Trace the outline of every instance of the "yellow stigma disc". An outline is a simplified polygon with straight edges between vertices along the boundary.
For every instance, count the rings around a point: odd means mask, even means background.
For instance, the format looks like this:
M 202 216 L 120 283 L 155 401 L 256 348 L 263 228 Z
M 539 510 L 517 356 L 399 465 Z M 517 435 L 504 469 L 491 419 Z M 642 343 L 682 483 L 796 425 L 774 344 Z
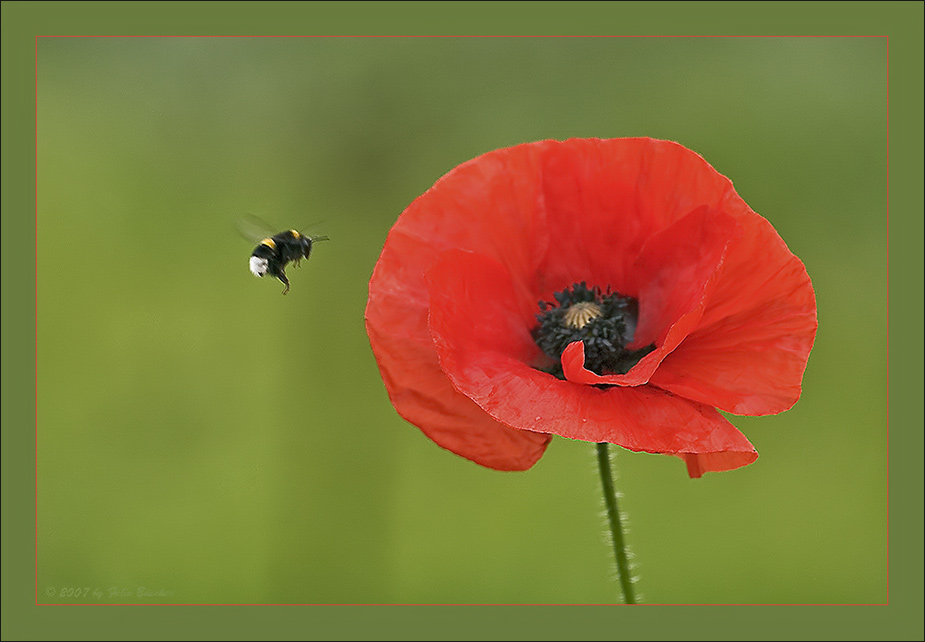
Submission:
M 581 329 L 593 319 L 601 316 L 602 312 L 601 308 L 597 303 L 589 302 L 580 302 L 574 304 L 567 308 L 564 314 L 564 319 L 566 326 L 577 329 Z

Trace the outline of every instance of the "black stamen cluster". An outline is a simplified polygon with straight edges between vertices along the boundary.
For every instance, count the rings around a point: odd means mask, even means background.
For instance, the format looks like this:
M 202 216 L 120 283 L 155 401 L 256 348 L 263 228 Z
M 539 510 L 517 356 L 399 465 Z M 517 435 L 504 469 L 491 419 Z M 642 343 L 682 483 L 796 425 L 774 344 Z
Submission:
M 555 360 L 556 364 L 552 374 L 563 379 L 560 359 L 563 351 L 570 343 L 580 340 L 585 344 L 585 367 L 598 374 L 625 374 L 644 356 L 654 350 L 654 344 L 634 351 L 625 350 L 625 345 L 631 341 L 635 330 L 638 314 L 638 302 L 633 298 L 610 292 L 604 293 L 597 287 L 589 288 L 583 281 L 554 294 L 555 302 L 542 301 L 538 303 L 541 313 L 536 315 L 539 325 L 533 331 L 533 338 L 542 351 Z M 591 319 L 581 328 L 572 327 L 567 323 L 566 316 L 570 307 L 579 303 L 594 303 L 600 307 L 601 314 Z

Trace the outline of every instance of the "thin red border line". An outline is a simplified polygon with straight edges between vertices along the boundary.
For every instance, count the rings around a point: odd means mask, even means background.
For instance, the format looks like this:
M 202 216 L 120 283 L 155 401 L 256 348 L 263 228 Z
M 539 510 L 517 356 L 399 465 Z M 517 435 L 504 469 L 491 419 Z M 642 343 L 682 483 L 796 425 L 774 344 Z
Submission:
M 147 602 L 125 603 L 84 603 L 80 602 L 66 603 L 43 603 L 38 606 L 236 606 L 289 606 L 304 607 L 308 606 L 327 607 L 355 607 L 384 606 L 407 607 L 438 607 L 442 606 L 457 607 L 477 606 L 482 607 L 543 606 L 617 607 L 630 606 L 634 607 L 685 606 L 755 607 L 760 606 L 812 607 L 829 606 L 835 607 L 844 606 L 888 606 L 884 603 L 714 603 L 643 603 L 628 605 L 619 602 L 603 603 L 493 603 L 464 602 L 444 603 L 395 603 L 391 604 L 369 603 L 206 603 L 163 603 Z
M 630 35 L 606 34 L 595 35 L 577 34 L 550 34 L 546 35 L 536 34 L 525 35 L 521 34 L 510 35 L 498 34 L 338 34 L 267 34 L 263 35 L 243 34 L 232 35 L 198 34 L 89 34 L 84 35 L 66 34 L 45 34 L 35 36 L 39 38 L 440 38 L 449 39 L 458 38 L 462 39 L 479 38 L 585 38 L 749 38 L 887 38 L 886 34 L 778 34 L 770 35 L 766 34 L 746 35 L 737 34 L 715 35 L 691 34 L 665 35 L 648 34 Z
M 414 38 L 645 38 L 884 38 L 886 43 L 886 210 L 887 276 L 887 357 L 886 387 L 887 491 L 887 543 L 886 588 L 887 598 L 885 603 L 837 604 L 773 604 L 779 606 L 868 606 L 889 605 L 890 583 L 889 546 L 889 508 L 889 335 L 889 35 L 866 35 L 720 35 L 716 36 L 696 35 L 583 35 L 545 36 L 541 35 L 515 36 L 488 35 L 484 36 L 429 36 L 421 35 L 399 36 L 376 35 L 354 36 L 318 35 L 210 35 L 203 36 L 187 35 L 35 35 L 35 261 L 35 404 L 35 605 L 40 606 L 264 606 L 339 606 L 335 604 L 284 603 L 278 604 L 248 603 L 232 604 L 200 603 L 39 603 L 38 598 L 38 42 L 39 38 L 278 38 L 282 37 L 301 38 L 341 38 L 346 37 L 369 38 L 409 37 Z M 722 606 L 772 606 L 772 604 L 724 604 Z M 620 604 L 598 603 L 583 606 L 609 606 Z M 675 604 L 664 603 L 660 604 L 642 604 L 646 606 L 670 606 Z M 719 604 L 683 604 L 691 606 L 706 606 Z
M 886 91 L 887 95 L 886 106 L 886 237 L 887 281 L 886 296 L 887 300 L 886 313 L 886 337 L 887 341 L 886 364 L 886 435 L 887 457 L 886 465 L 887 471 L 887 500 L 886 504 L 887 520 L 886 583 L 887 605 L 889 605 L 890 589 L 890 533 L 890 521 L 889 514 L 890 510 L 889 467 L 890 460 L 889 419 L 890 402 L 889 395 L 889 326 L 889 285 L 890 281 L 889 258 L 889 143 L 890 136 L 889 119 L 889 40 L 886 36 Z
M 38 397 L 38 193 L 38 39 L 42 37 L 104 37 L 127 38 L 135 37 L 168 38 L 196 38 L 247 37 L 251 38 L 272 37 L 352 37 L 350 36 L 272 36 L 195 36 L 187 35 L 165 36 L 113 36 L 109 35 L 87 36 L 45 36 L 37 35 L 35 42 L 35 273 L 35 463 L 35 603 L 39 606 L 38 595 Z M 591 36 L 583 35 L 579 36 L 352 36 L 356 37 L 450 37 L 466 38 L 471 37 L 556 37 L 563 38 L 638 37 L 675 38 L 679 37 L 744 38 L 768 38 L 781 37 L 804 38 L 812 37 L 847 38 L 858 37 L 867 38 L 882 37 L 886 39 L 887 68 L 886 73 L 887 95 L 886 185 L 887 269 L 887 377 L 886 386 L 887 406 L 886 410 L 887 422 L 887 580 L 887 596 L 886 605 L 889 605 L 889 404 L 889 37 L 872 35 L 838 35 L 816 36 L 803 35 L 789 36 L 750 36 L 736 35 L 714 36 Z M 123 603 L 82 604 L 78 603 L 43 603 L 42 605 L 64 605 L 133 606 L 137 605 L 154 606 L 193 606 L 210 604 Z M 228 605 L 274 605 L 272 604 L 224 604 Z M 274 604 L 278 605 L 308 605 L 306 604 Z
M 34 268 L 35 286 L 34 294 L 35 322 L 35 398 L 34 402 L 35 420 L 35 601 L 38 606 L 38 457 L 38 146 L 38 36 L 36 36 L 35 43 L 35 173 L 35 220 L 34 224 L 35 232 L 35 264 Z

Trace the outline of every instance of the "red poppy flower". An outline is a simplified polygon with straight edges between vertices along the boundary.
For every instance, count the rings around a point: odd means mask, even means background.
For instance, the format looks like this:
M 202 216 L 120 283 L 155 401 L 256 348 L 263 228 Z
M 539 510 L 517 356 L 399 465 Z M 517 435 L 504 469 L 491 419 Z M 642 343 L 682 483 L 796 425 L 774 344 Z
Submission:
M 398 412 L 441 446 L 482 465 L 501 470 L 526 470 L 540 458 L 553 434 L 593 442 L 610 442 L 631 450 L 674 455 L 685 459 L 690 476 L 742 467 L 758 458 L 753 445 L 717 411 L 756 416 L 783 412 L 796 402 L 817 326 L 814 292 L 804 267 L 765 219 L 752 211 L 723 176 L 698 155 L 676 143 L 645 138 L 544 141 L 493 151 L 456 167 L 408 207 L 391 230 L 371 280 L 366 317 L 368 335 L 390 397 Z

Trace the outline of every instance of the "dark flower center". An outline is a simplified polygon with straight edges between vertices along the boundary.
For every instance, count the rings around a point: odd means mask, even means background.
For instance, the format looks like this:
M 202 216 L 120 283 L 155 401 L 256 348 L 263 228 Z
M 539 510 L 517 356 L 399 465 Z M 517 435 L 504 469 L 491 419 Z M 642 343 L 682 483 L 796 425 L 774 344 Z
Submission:
M 539 324 L 532 332 L 533 337 L 540 349 L 554 360 L 555 364 L 549 372 L 560 378 L 564 378 L 560 361 L 562 353 L 569 344 L 576 341 L 583 341 L 585 353 L 585 367 L 599 375 L 612 374 L 625 374 L 643 357 L 655 349 L 654 343 L 636 350 L 628 350 L 624 347 L 633 341 L 638 317 L 638 302 L 634 298 L 610 292 L 609 287 L 606 293 L 597 287 L 589 288 L 584 281 L 554 294 L 555 302 L 540 301 L 538 305 L 541 311 L 536 317 Z

